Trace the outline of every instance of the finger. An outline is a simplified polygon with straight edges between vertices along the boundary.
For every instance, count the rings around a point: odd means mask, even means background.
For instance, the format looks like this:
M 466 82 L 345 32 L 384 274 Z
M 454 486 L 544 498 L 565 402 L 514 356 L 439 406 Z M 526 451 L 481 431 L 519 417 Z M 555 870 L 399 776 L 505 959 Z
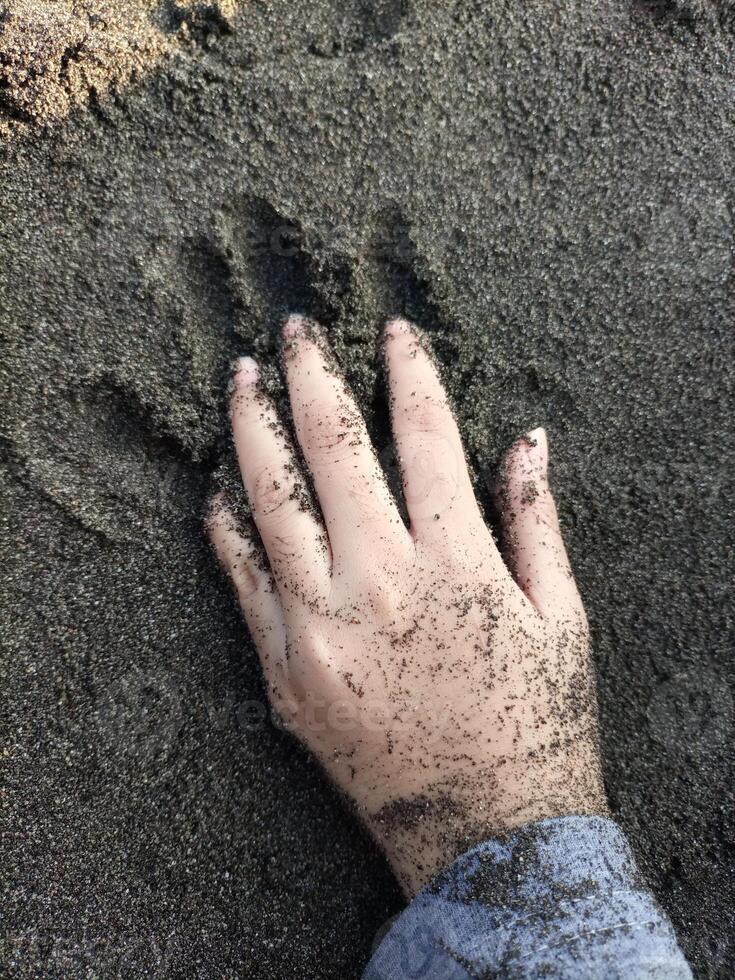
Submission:
M 306 461 L 311 471 L 337 565 L 339 556 L 353 555 L 365 542 L 374 547 L 379 542 L 384 551 L 409 553 L 413 546 L 374 452 L 364 421 L 343 379 L 331 363 L 322 338 L 315 325 L 295 315 L 284 326 L 284 355 L 295 428 Z
M 508 564 L 520 588 L 544 617 L 586 624 L 584 610 L 574 579 L 562 537 L 556 507 L 548 482 L 548 447 L 545 429 L 537 428 L 516 442 L 506 455 L 497 497 L 502 521 L 504 553 Z
M 259 384 L 259 369 L 253 358 L 241 358 L 232 379 L 233 389 L 230 405 L 234 442 L 243 481 L 254 519 L 267 554 L 274 577 L 282 594 L 303 595 L 306 590 L 325 590 L 330 577 L 330 555 L 324 532 L 309 505 L 303 478 L 299 474 L 298 465 L 274 406 Z
M 264 672 L 269 682 L 274 682 L 278 671 L 285 663 L 286 638 L 285 619 L 279 595 L 269 569 L 264 566 L 262 555 L 258 551 L 252 537 L 239 531 L 237 521 L 221 494 L 211 500 L 205 522 L 205 529 L 217 557 L 233 584 L 243 613 L 259 654 Z
M 411 324 L 397 318 L 386 325 L 384 350 L 389 383 L 393 432 L 401 468 L 405 498 L 413 535 L 417 538 L 440 538 L 473 536 L 487 532 L 475 498 L 458 429 L 435 365 Z

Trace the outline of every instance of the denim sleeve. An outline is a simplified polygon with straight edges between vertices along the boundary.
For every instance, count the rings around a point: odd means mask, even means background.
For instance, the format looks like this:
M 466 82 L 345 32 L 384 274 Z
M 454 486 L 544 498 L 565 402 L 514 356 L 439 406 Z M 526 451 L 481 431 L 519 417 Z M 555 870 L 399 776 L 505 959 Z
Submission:
M 362 980 L 477 980 L 481 978 L 569 980 L 691 980 L 692 974 L 676 942 L 672 927 L 643 882 L 626 839 L 613 821 L 596 817 L 573 816 L 528 824 L 505 836 L 486 841 L 470 849 L 423 889 L 394 923 L 374 953 Z

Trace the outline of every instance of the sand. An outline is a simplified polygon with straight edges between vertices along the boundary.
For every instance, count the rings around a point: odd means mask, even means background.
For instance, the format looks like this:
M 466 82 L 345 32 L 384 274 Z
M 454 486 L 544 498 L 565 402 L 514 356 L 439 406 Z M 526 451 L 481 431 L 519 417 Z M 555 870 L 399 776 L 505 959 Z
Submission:
M 217 0 L 211 3 L 201 3 L 196 0 L 129 0 L 124 4 L 103 0 L 6 0 L 0 7 L 0 134 L 16 136 L 27 127 L 62 119 L 78 106 L 104 99 L 113 88 L 145 74 L 167 57 L 177 53 L 180 48 L 207 42 L 209 35 L 230 32 L 237 0 Z
M 16 118 L 6 95 L 0 102 L 0 319 L 2 342 L 2 629 L 4 973 L 16 977 L 151 976 L 340 978 L 358 976 L 375 936 L 402 904 L 390 873 L 304 753 L 267 717 L 256 659 L 198 521 L 215 470 L 226 456 L 224 380 L 233 355 L 274 352 L 277 320 L 289 308 L 321 316 L 369 420 L 383 461 L 395 469 L 374 355 L 380 323 L 393 312 L 415 317 L 427 328 L 450 387 L 485 504 L 497 460 L 516 435 L 545 423 L 569 548 L 594 629 L 608 797 L 700 977 L 731 977 L 735 971 L 734 688 L 732 638 L 732 515 L 733 247 L 735 118 L 732 16 L 718 3 L 541 3 L 342 2 L 241 4 L 225 30 L 206 30 L 90 102 L 83 92 L 64 118 Z

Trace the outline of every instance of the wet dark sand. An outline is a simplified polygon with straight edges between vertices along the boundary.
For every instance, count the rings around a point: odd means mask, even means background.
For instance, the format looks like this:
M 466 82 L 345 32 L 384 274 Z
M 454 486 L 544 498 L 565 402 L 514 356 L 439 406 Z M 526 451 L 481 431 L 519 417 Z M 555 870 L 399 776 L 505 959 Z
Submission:
M 733 240 L 735 137 L 733 26 L 716 18 L 717 3 L 580 3 L 537 5 L 404 2 L 368 13 L 359 2 L 249 4 L 226 30 L 202 30 L 196 44 L 108 102 L 79 112 L 45 134 L 26 126 L 0 149 L 0 316 L 3 356 L 2 700 L 4 736 L 3 970 L 11 976 L 351 977 L 359 974 L 377 930 L 401 905 L 390 875 L 305 755 L 257 712 L 263 693 L 256 659 L 198 526 L 212 471 L 226 451 L 223 378 L 232 355 L 274 351 L 274 325 L 287 307 L 321 316 L 390 464 L 374 356 L 378 325 L 391 312 L 412 315 L 428 329 L 449 381 L 482 493 L 502 450 L 521 432 L 546 423 L 568 543 L 595 632 L 606 778 L 611 803 L 700 977 L 731 977 L 735 971 L 735 815 L 733 765 L 732 528 Z

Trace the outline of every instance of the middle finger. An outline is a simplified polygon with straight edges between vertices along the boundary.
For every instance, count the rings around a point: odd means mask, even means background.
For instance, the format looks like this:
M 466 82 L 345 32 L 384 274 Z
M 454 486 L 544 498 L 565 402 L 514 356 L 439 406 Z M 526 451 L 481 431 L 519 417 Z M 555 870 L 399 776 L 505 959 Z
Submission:
M 313 324 L 298 316 L 291 316 L 283 329 L 285 364 L 295 428 L 305 459 L 311 471 L 332 547 L 335 566 L 366 545 L 374 550 L 378 545 L 388 561 L 392 553 L 408 557 L 413 550 L 413 543 L 400 515 L 372 446 L 364 421 L 343 379 L 325 355 L 323 339 Z

